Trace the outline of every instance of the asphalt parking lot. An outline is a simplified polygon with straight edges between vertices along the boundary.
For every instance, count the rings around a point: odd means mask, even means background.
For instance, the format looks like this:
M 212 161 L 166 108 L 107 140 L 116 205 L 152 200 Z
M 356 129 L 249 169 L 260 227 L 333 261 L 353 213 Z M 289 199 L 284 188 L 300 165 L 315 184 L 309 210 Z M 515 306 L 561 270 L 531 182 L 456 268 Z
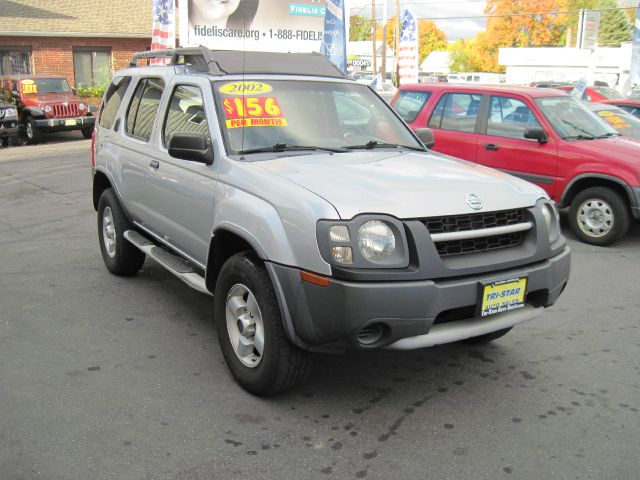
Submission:
M 413 352 L 354 352 L 339 356 L 318 355 L 311 378 L 297 390 L 269 400 L 253 397 L 235 385 L 222 359 L 212 321 L 212 300 L 193 291 L 149 260 L 135 279 L 112 277 L 102 265 L 96 234 L 96 218 L 91 201 L 90 143 L 74 132 L 63 141 L 0 150 L 0 480 L 173 479 L 428 479 L 638 479 L 640 424 L 640 227 L 637 223 L 626 238 L 611 248 L 591 247 L 568 238 L 573 252 L 571 282 L 557 304 L 541 318 L 515 328 L 509 335 L 485 347 L 457 344 Z

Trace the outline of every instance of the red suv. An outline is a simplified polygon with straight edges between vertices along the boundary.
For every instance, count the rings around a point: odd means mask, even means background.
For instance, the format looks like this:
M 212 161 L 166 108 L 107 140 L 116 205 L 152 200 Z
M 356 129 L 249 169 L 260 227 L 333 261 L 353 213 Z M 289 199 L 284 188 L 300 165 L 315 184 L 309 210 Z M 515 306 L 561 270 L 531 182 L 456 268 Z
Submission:
M 95 120 L 93 116 L 93 107 L 81 100 L 70 87 L 65 77 L 55 76 L 9 76 L 0 78 L 0 87 L 5 97 L 12 98 L 17 107 L 19 116 L 19 122 L 29 143 L 39 143 L 41 136 L 41 132 L 50 132 L 74 130 L 80 130 L 85 138 L 91 137 Z
M 596 245 L 609 245 L 628 231 L 632 217 L 640 221 L 640 142 L 622 137 L 609 125 L 590 111 L 582 101 L 556 90 L 522 87 L 453 85 L 449 84 L 412 84 L 402 86 L 392 102 L 393 109 L 415 130 L 427 127 L 433 130 L 435 139 L 434 150 L 504 171 L 537 184 L 546 190 L 560 207 L 569 207 L 569 223 L 574 234 L 582 241 Z

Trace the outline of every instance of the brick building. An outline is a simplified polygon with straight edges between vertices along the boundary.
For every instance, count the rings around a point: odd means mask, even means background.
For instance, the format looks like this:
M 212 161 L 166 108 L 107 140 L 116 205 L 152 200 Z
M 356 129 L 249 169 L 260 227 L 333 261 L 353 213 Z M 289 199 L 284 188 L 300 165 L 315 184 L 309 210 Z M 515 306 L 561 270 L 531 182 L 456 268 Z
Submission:
M 151 0 L 0 0 L 0 75 L 15 74 L 49 74 L 64 75 L 74 87 L 84 87 L 103 84 L 117 70 L 127 66 L 134 52 L 149 49 L 151 41 Z

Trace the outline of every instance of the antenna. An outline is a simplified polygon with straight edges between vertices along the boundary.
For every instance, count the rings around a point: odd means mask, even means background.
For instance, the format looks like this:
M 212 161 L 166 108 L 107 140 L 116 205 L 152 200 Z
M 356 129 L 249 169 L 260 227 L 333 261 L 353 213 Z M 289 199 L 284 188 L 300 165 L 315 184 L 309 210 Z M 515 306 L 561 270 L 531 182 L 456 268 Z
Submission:
M 243 114 L 241 132 L 241 150 L 244 150 L 245 129 L 246 125 L 246 112 L 245 89 L 246 49 L 246 36 L 243 35 L 243 43 L 242 66 L 242 102 L 243 106 L 242 110 Z M 247 12 L 243 11 L 243 25 L 245 34 L 248 28 L 246 22 L 246 13 Z

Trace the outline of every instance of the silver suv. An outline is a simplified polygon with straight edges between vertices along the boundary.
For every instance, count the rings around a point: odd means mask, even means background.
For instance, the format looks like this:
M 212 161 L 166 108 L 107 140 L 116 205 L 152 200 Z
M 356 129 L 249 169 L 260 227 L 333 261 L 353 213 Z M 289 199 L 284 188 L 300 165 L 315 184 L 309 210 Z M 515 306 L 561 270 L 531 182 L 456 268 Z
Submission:
M 212 51 L 202 47 L 135 54 L 130 67 L 115 74 L 99 109 L 93 145 L 93 203 L 97 211 L 100 249 L 107 268 L 118 276 L 136 275 L 148 256 L 196 290 L 214 296 L 214 315 L 222 352 L 235 379 L 244 389 L 259 395 L 275 394 L 300 382 L 309 368 L 309 351 L 338 352 L 348 349 L 414 349 L 463 340 L 490 341 L 503 335 L 515 325 L 536 317 L 558 299 L 568 280 L 571 254 L 560 231 L 556 208 L 541 189 L 507 174 L 429 151 L 429 131 L 412 132 L 372 89 L 345 77 L 321 55 Z M 139 58 L 171 57 L 166 66 L 137 67 Z

